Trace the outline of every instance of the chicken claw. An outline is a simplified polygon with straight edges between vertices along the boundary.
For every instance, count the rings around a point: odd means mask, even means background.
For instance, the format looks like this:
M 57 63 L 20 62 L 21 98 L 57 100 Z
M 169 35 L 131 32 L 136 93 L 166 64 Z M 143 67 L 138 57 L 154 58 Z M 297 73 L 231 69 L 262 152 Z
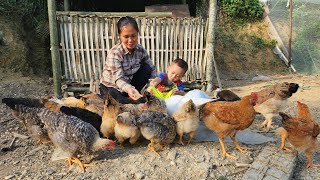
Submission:
M 69 166 L 73 165 L 72 164 L 72 163 L 76 163 L 80 168 L 82 171 L 83 172 L 85 172 L 85 167 L 91 167 L 96 165 L 89 164 L 85 164 L 81 163 L 81 162 L 78 158 L 74 157 L 70 157 L 67 159 L 65 160 L 67 161 Z
M 149 145 L 148 143 L 148 151 L 150 151 L 157 155 L 158 156 L 160 156 L 159 153 L 156 152 L 154 145 L 154 140 L 153 139 L 149 140 L 151 141 Z
M 184 145 L 183 138 L 182 137 L 184 136 L 180 135 L 179 141 L 178 144 L 183 145 Z
M 190 144 L 194 136 L 195 132 L 195 131 L 189 133 L 190 139 L 189 137 L 188 146 Z
M 307 162 L 307 168 L 314 167 L 320 167 L 320 164 L 313 164 L 313 162 L 309 162 L 308 164 Z
M 231 158 L 235 160 L 238 159 L 234 156 L 233 156 L 226 152 L 224 144 L 222 139 L 219 138 L 219 140 L 222 150 L 222 159 L 226 159 L 224 158 L 227 157 Z

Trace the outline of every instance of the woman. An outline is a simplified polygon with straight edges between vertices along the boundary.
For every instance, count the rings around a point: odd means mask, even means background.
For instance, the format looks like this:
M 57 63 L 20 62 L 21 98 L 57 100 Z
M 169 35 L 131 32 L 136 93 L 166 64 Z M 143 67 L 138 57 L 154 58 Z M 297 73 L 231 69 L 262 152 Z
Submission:
M 155 68 L 145 48 L 138 44 L 138 37 L 139 29 L 136 20 L 131 17 L 127 16 L 119 19 L 117 25 L 120 43 L 111 48 L 108 53 L 105 63 L 104 68 L 100 82 L 100 93 L 104 99 L 109 92 L 115 99 L 121 103 L 139 103 L 144 102 L 144 98 L 140 98 L 143 96 L 139 92 L 148 82 L 150 78 L 152 78 L 156 76 Z M 137 100 L 139 101 L 132 101 Z

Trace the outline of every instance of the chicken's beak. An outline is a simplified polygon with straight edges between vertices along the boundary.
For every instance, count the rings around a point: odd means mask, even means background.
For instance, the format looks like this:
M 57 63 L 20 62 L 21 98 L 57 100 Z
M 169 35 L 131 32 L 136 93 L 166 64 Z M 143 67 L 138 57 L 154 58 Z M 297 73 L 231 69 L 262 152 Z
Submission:
M 106 146 L 107 149 L 110 150 L 114 150 L 116 145 L 116 141 L 109 140 L 109 142 Z

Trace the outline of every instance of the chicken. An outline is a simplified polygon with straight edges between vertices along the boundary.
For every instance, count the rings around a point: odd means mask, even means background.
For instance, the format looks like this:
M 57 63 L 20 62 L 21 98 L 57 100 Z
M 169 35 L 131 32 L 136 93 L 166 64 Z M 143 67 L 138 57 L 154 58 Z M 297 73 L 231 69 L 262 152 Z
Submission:
M 256 112 L 260 113 L 265 117 L 265 121 L 260 125 L 260 128 L 266 128 L 265 131 L 267 132 L 270 130 L 272 122 L 272 118 L 276 115 L 277 115 L 279 111 L 284 111 L 287 107 L 288 109 L 288 98 L 292 96 L 293 93 L 297 92 L 299 85 L 294 83 L 290 83 L 284 82 L 285 83 L 278 84 L 269 89 L 265 89 L 259 92 L 257 92 L 259 97 L 259 100 L 254 108 Z
M 177 133 L 179 136 L 179 144 L 184 145 L 183 139 L 182 138 L 184 133 L 189 133 L 190 138 L 189 139 L 188 144 L 191 142 L 196 130 L 199 126 L 199 119 L 198 110 L 192 100 L 190 98 L 190 100 L 183 105 L 183 106 L 173 113 L 172 118 L 176 121 L 177 125 Z
M 133 124 L 139 127 L 140 130 L 143 137 L 150 141 L 150 144 L 148 146 L 148 150 L 154 153 L 158 156 L 160 156 L 157 152 L 155 148 L 155 146 L 159 146 L 162 148 L 168 145 L 174 141 L 176 134 L 176 126 L 175 122 L 168 114 L 160 112 L 148 111 L 146 111 L 142 113 L 142 114 L 135 118 Z
M 313 119 L 292 117 L 282 112 L 279 112 L 279 114 L 282 118 L 282 126 L 284 126 L 279 128 L 275 131 L 280 137 L 281 135 L 281 144 L 280 148 L 284 150 L 288 150 L 291 151 L 291 149 L 285 146 L 285 140 L 288 139 L 289 143 L 293 145 L 296 150 L 304 152 L 307 158 L 307 167 L 320 166 L 320 164 L 313 164 L 312 158 L 313 154 L 317 151 L 318 147 L 317 135 L 318 136 L 320 132 L 320 130 L 319 126 L 315 121 L 311 120 Z
M 115 131 L 115 135 L 116 139 L 120 142 L 122 146 L 125 140 L 129 139 L 130 144 L 132 144 L 136 143 L 136 142 L 140 136 L 140 131 L 137 126 L 136 127 L 133 123 L 133 119 L 134 121 L 135 117 L 132 113 L 128 112 L 123 112 L 117 116 L 115 125 L 114 129 Z
M 217 92 L 217 97 L 219 100 L 220 101 L 239 101 L 241 98 L 233 92 L 229 90 L 222 90 Z
M 47 131 L 43 128 L 44 124 L 41 121 L 37 116 L 37 115 L 32 112 L 27 111 L 23 112 L 17 105 L 22 105 L 30 107 L 44 108 L 44 106 L 41 102 L 40 99 L 24 98 L 3 98 L 1 103 L 4 103 L 9 107 L 11 108 L 13 116 L 22 122 L 27 130 L 31 135 L 34 140 L 39 144 L 45 143 L 49 143 L 50 141 Z
M 101 132 L 100 127 L 101 129 L 102 118 L 101 116 L 93 112 L 89 111 L 85 109 L 83 109 L 76 107 L 72 107 L 62 106 L 59 111 L 67 115 L 72 116 L 70 115 L 77 117 L 83 121 L 88 123 L 92 125 L 99 133 L 100 137 L 103 137 L 103 135 Z
M 255 118 L 255 112 L 253 107 L 258 99 L 257 94 L 253 92 L 249 95 L 244 97 L 240 101 L 230 102 L 226 101 L 210 102 L 206 103 L 200 110 L 200 120 L 204 121 L 204 124 L 211 130 L 218 134 L 219 140 L 222 150 L 222 158 L 224 159 L 226 156 L 230 158 L 236 159 L 235 157 L 226 152 L 223 140 L 229 135 L 238 150 L 242 152 L 249 148 L 242 148 L 235 138 L 236 134 L 239 130 L 243 130 L 249 127 L 253 122 Z
M 87 94 L 81 97 L 80 99 L 85 102 L 85 109 L 98 114 L 101 116 L 103 115 L 104 105 L 104 100 L 97 95 L 98 94 L 90 93 L 92 94 Z
M 120 105 L 109 93 L 106 97 L 106 98 L 104 106 L 104 111 L 102 116 L 101 131 L 104 137 L 109 138 L 114 135 L 114 129 L 117 115 L 121 113 Z
M 91 166 L 87 164 L 82 164 L 80 160 L 77 157 L 77 155 L 85 155 L 85 156 L 93 154 L 93 152 L 115 148 L 115 142 L 111 140 L 107 139 L 100 138 L 97 130 L 90 124 L 85 122 L 74 116 L 69 116 L 59 112 L 53 112 L 43 108 L 37 108 L 27 107 L 22 105 L 18 105 L 20 110 L 23 112 L 31 112 L 37 115 L 45 125 L 46 130 L 47 129 L 49 136 L 55 147 L 55 150 L 52 156 L 52 160 L 58 160 L 62 159 L 67 158 L 69 165 L 73 162 L 78 164 L 80 168 L 84 171 L 85 166 Z

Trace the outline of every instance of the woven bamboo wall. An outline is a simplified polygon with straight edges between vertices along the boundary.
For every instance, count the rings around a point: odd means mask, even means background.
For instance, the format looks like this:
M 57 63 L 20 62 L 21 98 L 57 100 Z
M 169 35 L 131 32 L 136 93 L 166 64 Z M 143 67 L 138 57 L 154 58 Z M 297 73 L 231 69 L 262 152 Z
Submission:
M 114 44 L 119 43 L 116 25 L 118 17 L 76 15 L 57 15 L 60 37 L 60 51 L 62 63 L 63 74 L 67 82 L 78 82 L 84 84 L 99 80 L 103 69 L 104 61 L 107 55 L 107 52 Z M 151 58 L 156 66 L 158 72 L 166 71 L 168 66 L 172 60 L 178 57 L 188 61 L 189 69 L 184 80 L 191 81 L 198 79 L 205 80 L 205 70 L 207 65 L 205 55 L 205 39 L 206 21 L 199 18 L 169 18 L 135 17 L 138 23 L 140 29 L 139 38 L 139 43 L 147 49 Z

